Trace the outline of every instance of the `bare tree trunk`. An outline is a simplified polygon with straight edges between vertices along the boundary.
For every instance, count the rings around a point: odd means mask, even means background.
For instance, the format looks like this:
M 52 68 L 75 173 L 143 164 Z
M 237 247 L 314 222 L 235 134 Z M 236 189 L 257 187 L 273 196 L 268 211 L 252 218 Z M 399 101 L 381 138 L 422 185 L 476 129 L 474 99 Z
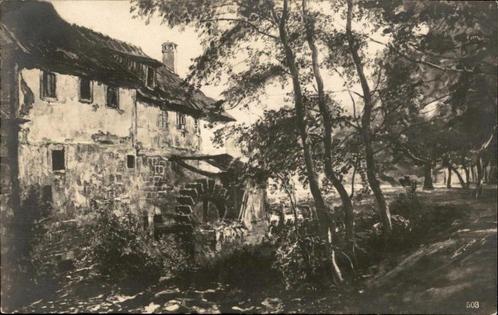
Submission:
M 392 230 L 391 216 L 377 177 L 376 165 L 371 140 L 372 135 L 371 134 L 370 123 L 373 106 L 370 89 L 364 73 L 361 59 L 358 52 L 358 48 L 355 44 L 351 29 L 353 8 L 353 0 L 347 0 L 348 8 L 346 31 L 348 43 L 350 50 L 362 88 L 364 104 L 363 114 L 361 120 L 362 124 L 361 133 L 365 151 L 365 155 L 367 170 L 367 179 L 376 199 L 377 205 L 383 228 L 386 233 L 390 234 Z
M 322 235 L 328 235 L 328 230 L 330 218 L 329 217 L 328 208 L 325 204 L 323 197 L 320 190 L 318 180 L 314 170 L 314 164 L 308 139 L 308 134 L 306 129 L 305 112 L 305 107 L 300 82 L 300 77 L 299 72 L 295 63 L 295 56 L 289 44 L 285 24 L 287 17 L 282 15 L 280 25 L 280 35 L 286 58 L 286 62 L 290 72 L 292 79 L 294 94 L 294 103 L 295 107 L 298 131 L 301 139 L 307 178 L 309 183 L 310 190 L 313 197 L 322 229 Z M 287 5 L 287 1 L 285 1 L 285 6 Z
M 455 173 L 456 174 L 460 184 L 462 188 L 467 189 L 468 187 L 463 178 L 456 168 L 450 163 L 448 167 L 452 170 L 451 171 Z
M 489 176 L 488 168 L 489 162 L 486 158 L 486 160 L 483 159 L 483 182 L 487 184 L 488 182 L 488 174 Z
M 326 103 L 323 80 L 320 72 L 318 58 L 318 51 L 314 39 L 314 19 L 308 15 L 306 11 L 306 0 L 302 0 L 303 13 L 303 17 L 306 28 L 306 36 L 308 45 L 311 51 L 312 64 L 313 72 L 317 86 L 318 94 L 318 103 L 324 126 L 324 135 L 323 139 L 324 145 L 324 164 L 325 174 L 340 196 L 345 217 L 346 239 L 350 244 L 354 244 L 354 235 L 353 208 L 351 200 L 344 186 L 332 167 L 332 133 L 331 114 L 327 104 Z
M 466 166 L 464 166 L 465 178 L 466 186 L 469 187 L 470 187 L 470 179 L 469 168 L 466 164 Z
M 477 179 L 475 193 L 475 199 L 479 198 L 482 192 L 482 185 L 483 173 L 485 170 L 487 163 L 485 159 L 484 155 L 489 148 L 493 143 L 497 131 L 498 125 L 495 125 L 492 132 L 489 137 L 481 146 L 477 151 L 477 161 L 476 165 L 477 169 Z
M 447 167 L 447 178 L 446 187 L 448 188 L 452 188 L 452 172 L 450 167 Z
M 350 199 L 352 199 L 353 198 L 355 189 L 354 188 L 355 182 L 355 178 L 358 165 L 358 158 L 355 162 L 352 175 L 351 184 L 351 188 Z
M 474 193 L 475 198 L 477 199 L 481 196 L 482 190 L 482 177 L 483 172 L 482 167 L 481 158 L 482 157 L 478 156 L 476 165 L 477 171 L 477 176 L 476 185 Z
M 423 189 L 426 190 L 430 190 L 434 189 L 432 177 L 432 166 L 431 162 L 426 162 L 424 165 L 424 180 Z
M 497 182 L 497 169 L 496 165 L 492 164 L 490 167 L 489 174 L 489 179 L 488 177 L 489 183 L 490 184 L 496 184 Z M 496 161 L 495 162 L 496 164 Z
M 314 169 L 314 165 L 310 146 L 308 140 L 308 136 L 306 128 L 305 111 L 305 106 L 301 88 L 299 71 L 296 65 L 295 56 L 289 43 L 286 25 L 288 17 L 288 0 L 284 0 L 283 5 L 282 16 L 278 19 L 279 35 L 286 59 L 286 64 L 289 70 L 292 80 L 294 95 L 294 103 L 295 107 L 297 124 L 303 148 L 303 152 L 307 178 L 314 201 L 317 212 L 319 231 L 322 238 L 330 243 L 330 239 L 329 234 L 335 233 L 335 225 L 332 221 L 329 214 L 330 211 L 326 205 L 322 196 Z M 334 252 L 330 246 L 325 246 L 327 256 L 330 257 L 334 273 L 336 278 L 340 282 L 344 281 L 335 261 Z

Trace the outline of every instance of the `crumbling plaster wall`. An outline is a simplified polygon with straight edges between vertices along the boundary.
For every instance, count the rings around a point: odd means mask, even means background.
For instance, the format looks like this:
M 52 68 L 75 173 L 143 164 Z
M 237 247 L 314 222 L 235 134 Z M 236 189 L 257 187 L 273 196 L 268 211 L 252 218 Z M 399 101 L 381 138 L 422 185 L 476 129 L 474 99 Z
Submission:
M 92 136 L 101 133 L 108 133 L 120 138 L 126 138 L 132 136 L 133 110 L 135 99 L 135 90 L 122 88 L 119 89 L 119 109 L 110 108 L 106 106 L 106 85 L 93 81 L 93 101 L 89 103 L 79 101 L 79 78 L 71 75 L 56 74 L 56 99 L 41 99 L 40 94 L 40 79 L 42 71 L 35 69 L 23 69 L 20 74 L 20 112 L 26 111 L 22 118 L 30 120 L 22 126 L 21 141 L 32 144 L 43 142 L 68 143 L 95 143 Z M 26 93 L 23 93 L 23 80 L 33 95 L 33 102 L 28 110 L 24 110 L 27 106 Z
M 134 153 L 131 146 L 124 144 L 110 145 L 88 144 L 59 144 L 48 143 L 35 145 L 21 144 L 20 155 L 23 161 L 20 165 L 20 180 L 25 192 L 29 186 L 37 184 L 41 186 L 50 186 L 52 191 L 52 199 L 55 211 L 61 212 L 67 215 L 72 215 L 74 211 L 91 209 L 94 205 L 91 204 L 92 200 L 113 201 L 113 209 L 119 209 L 123 205 L 129 205 L 131 209 L 138 210 L 140 191 L 142 179 L 136 168 L 128 168 L 126 162 L 126 156 Z M 52 170 L 52 150 L 65 149 L 65 169 L 57 171 Z
M 119 109 L 108 108 L 105 104 L 106 86 L 93 81 L 93 101 L 82 103 L 79 99 L 79 78 L 75 76 L 56 74 L 56 99 L 44 99 L 40 97 L 40 77 L 42 72 L 37 69 L 22 69 L 19 76 L 19 115 L 26 120 L 19 133 L 20 141 L 19 155 L 21 188 L 26 192 L 31 185 L 51 186 L 53 206 L 58 211 L 70 215 L 76 211 L 85 212 L 92 207 L 91 200 L 103 200 L 111 203 L 115 209 L 122 209 L 122 204 L 141 215 L 147 214 L 150 222 L 154 214 L 174 208 L 176 191 L 181 185 L 199 177 L 167 160 L 170 153 L 193 153 L 199 147 L 186 140 L 194 136 L 193 118 L 187 116 L 187 132 L 185 138 L 176 129 L 175 112 L 170 112 L 168 130 L 160 129 L 157 123 L 160 112 L 159 108 L 141 103 L 136 105 L 135 90 L 119 88 Z M 65 161 L 65 169 L 60 171 L 52 171 L 52 150 L 64 149 Z M 172 139 L 173 145 L 176 137 L 181 137 L 182 141 L 176 148 L 163 141 L 158 143 L 157 139 Z M 135 156 L 135 165 L 130 169 L 127 164 L 128 155 Z
M 198 151 L 200 147 L 200 136 L 195 127 L 195 119 L 191 116 L 185 115 L 186 121 L 185 130 L 178 130 L 176 124 L 176 117 L 177 113 L 172 111 L 167 111 L 167 126 L 161 125 L 160 121 L 161 109 L 157 106 L 150 105 L 146 103 L 137 101 L 137 142 L 140 148 L 144 152 L 152 152 L 166 156 L 173 154 L 192 153 Z

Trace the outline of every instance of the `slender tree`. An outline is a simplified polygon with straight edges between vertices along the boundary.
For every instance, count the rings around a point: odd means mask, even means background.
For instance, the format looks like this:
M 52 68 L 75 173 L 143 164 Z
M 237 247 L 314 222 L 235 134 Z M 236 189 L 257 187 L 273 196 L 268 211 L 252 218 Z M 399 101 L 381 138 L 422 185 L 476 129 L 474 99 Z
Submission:
M 341 199 L 345 215 L 346 237 L 348 241 L 354 243 L 354 229 L 353 208 L 351 199 L 338 176 L 335 172 L 332 166 L 332 131 L 331 114 L 328 106 L 326 102 L 326 96 L 324 90 L 324 85 L 318 59 L 318 49 L 315 43 L 315 20 L 309 13 L 307 7 L 307 0 L 302 0 L 303 19 L 306 32 L 306 40 L 311 51 L 312 67 L 318 93 L 318 105 L 323 120 L 324 132 L 323 138 L 324 146 L 324 169 L 326 175 L 338 193 Z
M 350 51 L 363 92 L 363 114 L 361 120 L 361 132 L 365 153 L 365 157 L 367 168 L 367 176 L 369 184 L 374 194 L 377 204 L 378 210 L 384 229 L 388 234 L 392 231 L 391 215 L 379 182 L 377 176 L 377 170 L 372 141 L 371 121 L 372 117 L 373 103 L 371 90 L 365 74 L 362 61 L 359 52 L 358 45 L 352 33 L 353 0 L 347 0 L 347 14 L 346 31 L 347 39 Z

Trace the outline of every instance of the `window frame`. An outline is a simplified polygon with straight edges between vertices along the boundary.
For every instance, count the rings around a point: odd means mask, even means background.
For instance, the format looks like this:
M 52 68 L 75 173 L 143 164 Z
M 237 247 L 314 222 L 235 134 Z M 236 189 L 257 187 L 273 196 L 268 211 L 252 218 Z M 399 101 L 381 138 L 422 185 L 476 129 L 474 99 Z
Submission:
M 42 100 L 55 101 L 57 100 L 57 76 L 55 72 L 48 71 L 42 70 L 40 74 L 40 97 Z M 47 90 L 45 87 L 46 83 L 48 83 L 46 79 L 49 75 L 54 77 L 53 78 L 53 95 L 48 95 L 46 94 Z M 52 88 L 51 86 L 50 89 Z
M 107 108 L 116 109 L 116 110 L 120 109 L 120 99 L 119 95 L 120 90 L 119 87 L 106 85 L 105 92 L 106 92 L 105 95 L 106 97 L 105 104 Z M 116 100 L 117 104 L 114 106 L 109 104 L 109 89 L 114 89 L 116 93 Z
M 127 154 L 126 157 L 126 161 L 127 169 L 130 170 L 134 170 L 136 167 L 136 156 L 132 154 Z M 133 165 L 131 168 L 130 165 L 130 160 L 132 160 Z
M 88 79 L 86 78 L 80 77 L 79 80 L 79 84 L 78 91 L 79 101 L 82 103 L 92 103 L 93 101 L 93 80 Z M 81 85 L 83 80 L 87 80 L 89 82 L 90 98 L 88 99 L 83 98 L 81 92 Z M 107 98 L 107 95 L 106 96 Z M 107 100 L 106 101 L 107 103 Z
M 160 109 L 160 113 L 158 117 L 158 128 L 163 130 L 167 130 L 169 127 L 169 114 L 167 110 Z
M 145 86 L 151 89 L 152 89 L 155 87 L 156 83 L 156 72 L 154 68 L 150 66 L 145 66 Z M 152 76 L 150 84 L 149 83 L 150 78 L 151 74 Z
M 51 168 L 52 172 L 65 172 L 66 168 L 67 170 L 66 161 L 66 155 L 65 148 L 53 148 L 51 151 Z M 55 168 L 54 161 L 54 154 L 57 150 L 57 152 L 62 152 L 62 160 L 63 168 Z
M 186 116 L 185 114 L 180 112 L 176 112 L 176 128 L 179 130 L 186 131 Z

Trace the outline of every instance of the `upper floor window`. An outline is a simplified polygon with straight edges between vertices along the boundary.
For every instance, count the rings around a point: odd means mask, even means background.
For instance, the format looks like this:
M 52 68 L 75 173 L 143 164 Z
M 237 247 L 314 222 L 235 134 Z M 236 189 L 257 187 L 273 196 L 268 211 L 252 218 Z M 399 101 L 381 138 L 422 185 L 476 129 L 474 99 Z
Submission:
M 150 67 L 146 67 L 146 86 L 150 88 L 153 88 L 155 85 L 155 72 L 154 68 Z
M 41 97 L 44 98 L 56 98 L 56 75 L 53 73 L 45 71 L 42 72 L 41 81 Z
M 106 103 L 107 107 L 114 108 L 119 108 L 119 88 L 110 86 L 107 87 L 106 99 Z
M 185 114 L 177 112 L 176 115 L 176 125 L 177 129 L 181 130 L 185 130 L 186 124 L 186 118 Z
M 91 80 L 84 78 L 80 78 L 79 94 L 79 98 L 81 102 L 92 102 L 93 100 L 93 92 L 92 85 L 93 85 Z
M 200 134 L 200 130 L 199 121 L 200 120 L 196 119 L 194 121 L 194 129 L 196 134 Z
M 164 110 L 161 110 L 158 119 L 158 127 L 162 129 L 167 129 L 168 127 L 168 111 Z

